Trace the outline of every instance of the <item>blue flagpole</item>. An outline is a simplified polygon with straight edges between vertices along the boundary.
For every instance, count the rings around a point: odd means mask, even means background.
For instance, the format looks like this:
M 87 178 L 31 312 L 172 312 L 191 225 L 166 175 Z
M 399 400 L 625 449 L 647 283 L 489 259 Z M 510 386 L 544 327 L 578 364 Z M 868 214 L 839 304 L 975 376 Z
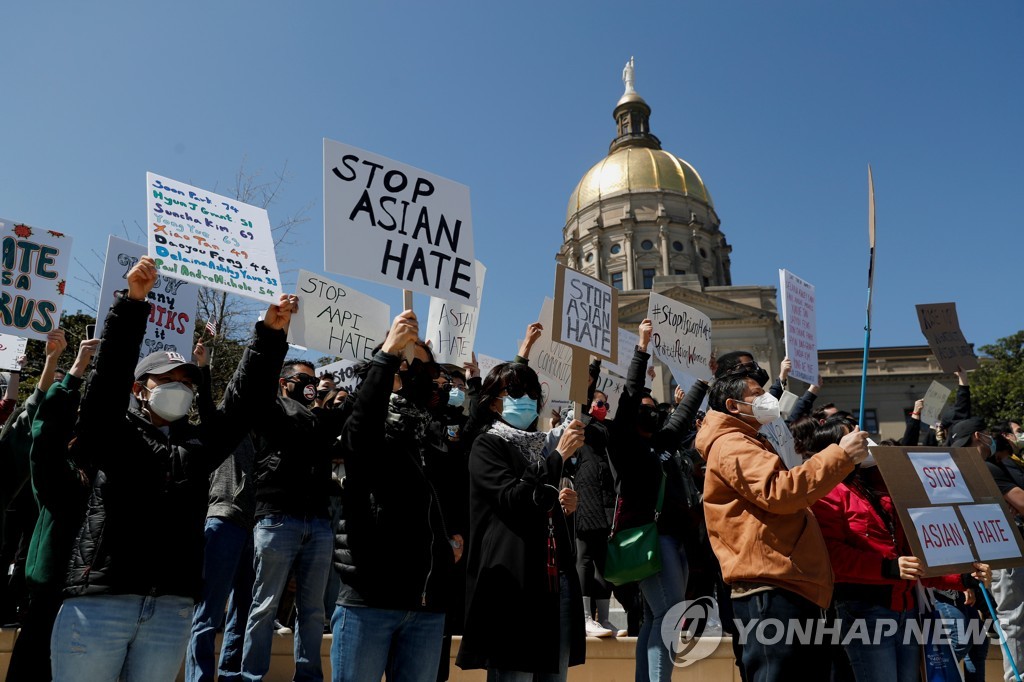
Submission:
M 988 590 L 982 582 L 978 584 L 983 595 L 989 610 L 993 617 L 993 623 L 999 636 L 999 641 L 1001 642 L 1006 658 L 1010 663 L 1011 668 L 1018 682 L 1023 682 L 1008 645 L 1006 636 L 1002 629 L 1001 625 L 996 614 L 996 610 Z
M 862 377 L 858 417 L 858 428 L 863 431 L 865 420 L 865 404 L 868 362 L 870 345 L 872 296 L 875 255 L 875 212 L 874 191 L 872 171 L 869 163 L 868 168 L 869 198 L 869 244 L 870 248 L 868 278 L 864 350 L 862 364 Z

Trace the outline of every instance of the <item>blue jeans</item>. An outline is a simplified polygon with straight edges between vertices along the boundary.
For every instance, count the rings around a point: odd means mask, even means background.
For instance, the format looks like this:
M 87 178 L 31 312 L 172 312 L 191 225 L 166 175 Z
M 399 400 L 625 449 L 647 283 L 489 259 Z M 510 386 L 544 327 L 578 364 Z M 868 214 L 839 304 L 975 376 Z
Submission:
M 186 664 L 185 678 L 187 682 L 213 682 L 217 665 L 215 645 L 216 632 L 225 622 L 225 605 L 230 601 L 221 650 L 218 677 L 223 682 L 240 679 L 242 652 L 246 623 L 252 598 L 253 572 L 253 559 L 252 532 L 233 522 L 212 516 L 206 520 L 202 598 L 195 608 Z
M 824 623 L 824 613 L 820 607 L 793 592 L 778 588 L 732 599 L 735 620 L 741 639 L 743 679 L 747 682 L 789 682 L 793 680 L 828 680 L 831 666 L 831 647 L 813 643 L 821 633 L 821 624 Z M 808 631 L 809 643 L 796 636 L 787 639 L 785 631 L 795 622 Z M 825 635 L 825 640 L 830 641 L 829 635 Z
M 294 638 L 295 682 L 320 682 L 323 678 L 320 652 L 325 621 L 323 597 L 327 582 L 333 546 L 333 533 L 326 518 L 299 518 L 286 515 L 271 515 L 259 519 L 253 532 L 255 578 L 243 652 L 242 679 L 249 681 L 260 681 L 269 670 L 275 615 L 290 572 L 294 572 L 297 588 L 296 600 L 297 614 Z
M 988 638 L 980 635 L 983 631 L 980 623 L 981 617 L 977 609 L 963 605 L 963 596 L 959 594 L 956 605 L 936 600 L 935 607 L 943 619 L 951 620 L 955 623 L 949 628 L 952 651 L 957 661 L 952 664 L 962 660 L 964 664 L 965 682 L 983 682 L 985 665 L 989 646 Z M 972 641 L 972 635 L 978 635 L 976 641 Z M 969 625 L 970 620 L 980 621 Z M 971 633 L 971 627 L 977 628 Z
M 188 642 L 193 606 L 193 599 L 177 596 L 99 595 L 66 599 L 56 618 L 51 639 L 51 668 L 54 682 L 109 682 L 120 679 L 124 682 L 173 682 L 179 672 Z
M 332 682 L 364 682 L 368 680 L 380 680 L 386 674 L 388 680 L 399 680 L 403 682 L 434 682 L 437 676 L 444 626 L 444 614 L 414 611 L 391 610 L 338 604 L 331 620 L 333 638 L 330 655 L 333 673 Z
M 898 612 L 882 606 L 855 600 L 845 600 L 836 602 L 837 615 L 841 622 L 840 634 L 857 682 L 873 682 L 884 679 L 899 682 L 916 682 L 920 679 L 921 646 L 908 634 L 910 621 L 916 621 L 916 612 L 906 611 Z M 889 635 L 890 626 L 886 622 L 895 623 L 896 631 Z M 884 637 L 876 637 L 876 632 L 886 633 Z M 856 622 L 857 629 L 851 634 Z
M 560 575 L 560 633 L 559 672 L 555 674 L 535 673 L 519 671 L 492 669 L 488 669 L 487 676 L 487 682 L 566 682 L 568 672 L 571 643 L 571 623 L 573 616 L 572 601 L 569 578 L 564 574 Z
M 640 581 L 640 588 L 644 598 L 644 619 L 637 638 L 635 680 L 639 682 L 670 680 L 674 669 L 672 652 L 665 646 L 662 636 L 662 624 L 668 610 L 685 599 L 686 585 L 688 578 L 688 565 L 682 541 L 668 535 L 658 535 L 662 558 L 662 570 Z

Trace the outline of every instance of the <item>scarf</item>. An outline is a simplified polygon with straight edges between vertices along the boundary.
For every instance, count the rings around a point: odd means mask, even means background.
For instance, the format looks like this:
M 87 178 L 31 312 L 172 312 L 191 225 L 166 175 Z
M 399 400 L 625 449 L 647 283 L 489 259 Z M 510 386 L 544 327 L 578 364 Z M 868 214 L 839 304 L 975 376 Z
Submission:
M 487 432 L 497 436 L 511 445 L 523 456 L 527 463 L 531 465 L 536 464 L 543 460 L 543 452 L 546 442 L 547 434 L 543 432 L 529 432 L 516 429 L 501 421 L 495 421 Z
M 385 437 L 389 439 L 411 439 L 418 443 L 425 443 L 427 433 L 431 419 L 429 413 L 419 408 L 402 396 L 392 393 L 390 397 L 388 413 L 385 422 Z

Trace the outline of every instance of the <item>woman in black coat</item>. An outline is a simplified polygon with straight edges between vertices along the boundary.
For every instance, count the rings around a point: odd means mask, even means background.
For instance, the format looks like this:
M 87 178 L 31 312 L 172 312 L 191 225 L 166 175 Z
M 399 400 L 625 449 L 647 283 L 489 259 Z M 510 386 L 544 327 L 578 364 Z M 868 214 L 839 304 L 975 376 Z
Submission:
M 478 411 L 486 423 L 473 443 L 469 461 L 471 522 L 468 561 L 466 628 L 457 662 L 462 669 L 488 668 L 488 681 L 565 681 L 569 666 L 584 663 L 585 643 L 581 590 L 575 569 L 574 547 L 568 515 L 576 509 L 575 492 L 558 488 L 563 464 L 583 443 L 583 424 L 576 420 L 567 427 L 554 452 L 544 451 L 545 434 L 535 431 L 541 388 L 535 371 L 520 363 L 505 363 L 494 368 L 483 383 Z M 510 634 L 509 624 L 531 624 Z

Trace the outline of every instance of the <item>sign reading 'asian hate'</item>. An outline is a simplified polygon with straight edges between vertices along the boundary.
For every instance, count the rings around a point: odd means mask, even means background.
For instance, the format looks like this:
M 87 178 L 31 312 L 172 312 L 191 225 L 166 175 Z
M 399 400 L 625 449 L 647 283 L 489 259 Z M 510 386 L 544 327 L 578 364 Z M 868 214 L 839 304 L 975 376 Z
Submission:
M 425 339 L 430 341 L 435 360 L 440 363 L 461 366 L 466 363 L 471 362 L 478 324 L 482 291 L 486 269 L 478 260 L 476 266 L 477 299 L 479 305 L 473 306 L 456 301 L 431 297 Z

